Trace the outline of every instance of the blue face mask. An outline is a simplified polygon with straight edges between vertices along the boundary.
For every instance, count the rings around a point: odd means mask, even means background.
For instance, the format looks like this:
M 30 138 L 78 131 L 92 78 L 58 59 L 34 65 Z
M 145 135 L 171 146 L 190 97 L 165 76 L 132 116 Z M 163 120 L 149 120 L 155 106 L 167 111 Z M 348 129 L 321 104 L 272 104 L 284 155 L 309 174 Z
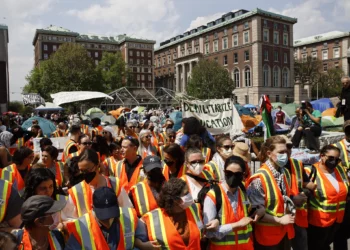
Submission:
M 280 167 L 284 167 L 287 163 L 288 162 L 288 158 L 287 153 L 283 153 L 285 154 L 277 154 L 277 160 L 276 164 Z

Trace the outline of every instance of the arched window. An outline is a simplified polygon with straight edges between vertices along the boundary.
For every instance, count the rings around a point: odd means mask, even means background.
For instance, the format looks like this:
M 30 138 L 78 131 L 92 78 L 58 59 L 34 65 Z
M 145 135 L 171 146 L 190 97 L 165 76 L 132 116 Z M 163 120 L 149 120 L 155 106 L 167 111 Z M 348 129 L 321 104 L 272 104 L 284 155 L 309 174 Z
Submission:
M 269 86 L 269 75 L 270 69 L 268 65 L 265 65 L 263 69 L 263 86 Z
M 244 71 L 245 75 L 245 87 L 250 87 L 251 85 L 251 71 L 249 67 L 246 67 Z
M 278 87 L 279 85 L 279 69 L 276 65 L 276 67 L 274 67 L 273 72 L 273 87 Z
M 284 68 L 282 72 L 282 86 L 284 87 L 288 87 L 289 85 L 289 72 L 287 68 Z
M 233 80 L 235 84 L 236 88 L 240 88 L 240 74 L 239 69 L 235 68 L 233 72 Z

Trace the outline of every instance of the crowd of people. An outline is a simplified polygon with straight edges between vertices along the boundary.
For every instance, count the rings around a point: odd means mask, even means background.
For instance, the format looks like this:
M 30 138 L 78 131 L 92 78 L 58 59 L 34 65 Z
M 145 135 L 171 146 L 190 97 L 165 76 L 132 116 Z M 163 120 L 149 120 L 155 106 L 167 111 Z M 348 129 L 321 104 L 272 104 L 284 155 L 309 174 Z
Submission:
M 302 162 L 291 158 L 291 149 L 300 142 L 299 137 L 305 135 L 309 140 L 317 131 L 316 127 L 320 122 L 318 114 L 307 103 L 302 115 L 310 118 L 302 121 L 305 126 L 297 130 L 292 140 L 283 135 L 271 136 L 258 148 L 253 141 L 243 137 L 232 138 L 228 135 L 212 135 L 195 117 L 183 118 L 180 130 L 174 130 L 174 121 L 166 116 L 163 124 L 153 115 L 139 117 L 122 115 L 117 121 L 118 127 L 101 125 L 101 120 L 97 118 L 91 119 L 91 126 L 80 120 L 78 116 L 73 115 L 68 125 L 57 120 L 57 130 L 51 134 L 51 138 L 69 137 L 63 151 L 56 148 L 49 137 L 43 135 L 39 124 L 34 120 L 29 132 L 16 125 L 0 133 L 0 249 L 69 249 L 189 249 L 213 249 L 262 250 L 266 249 L 323 250 L 329 249 L 332 243 L 335 250 L 346 250 L 349 234 L 350 214 L 348 198 L 349 181 L 348 177 L 350 134 L 350 120 L 344 124 L 345 139 L 335 144 L 324 146 L 320 151 L 320 161 L 310 166 L 303 166 Z M 40 138 L 40 154 L 33 151 L 33 138 Z M 252 155 L 260 162 L 261 167 L 254 172 L 251 165 Z M 283 122 L 283 117 L 277 116 L 278 121 Z

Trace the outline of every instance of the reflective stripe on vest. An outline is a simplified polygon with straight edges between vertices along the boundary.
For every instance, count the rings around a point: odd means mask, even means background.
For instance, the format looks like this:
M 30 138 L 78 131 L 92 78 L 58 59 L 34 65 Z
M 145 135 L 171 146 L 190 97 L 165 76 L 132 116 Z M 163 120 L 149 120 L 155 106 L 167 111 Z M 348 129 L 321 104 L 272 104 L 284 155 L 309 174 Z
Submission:
M 211 172 L 214 176 L 215 180 L 219 181 L 220 180 L 225 179 L 223 178 L 225 177 L 221 176 L 221 173 L 219 167 L 217 163 L 213 161 L 208 162 L 205 166 L 205 167 L 207 167 L 207 170 Z
M 210 158 L 211 150 L 210 148 L 204 147 L 202 149 L 202 154 L 205 160 L 205 163 L 208 163 Z
M 170 175 L 170 171 L 168 166 L 163 162 L 163 174 L 166 180 L 169 180 Z M 177 178 L 181 178 L 182 176 L 186 174 L 187 169 L 185 165 L 182 165 L 178 173 Z
M 50 246 L 50 250 L 57 250 L 61 249 L 61 244 L 60 246 L 59 242 L 52 231 L 50 231 L 48 237 L 49 242 Z
M 114 174 L 115 176 L 114 171 L 116 167 L 117 162 L 112 155 L 111 157 L 107 158 L 104 162 L 105 167 L 108 169 L 109 175 L 114 176 Z
M 2 222 L 6 214 L 7 209 L 8 201 L 10 197 L 11 193 L 12 184 L 7 181 L 3 180 L 0 180 L 0 223 Z
M 15 182 L 14 175 L 14 173 L 5 169 L 1 170 L 3 171 L 0 170 L 0 179 L 5 180 L 12 184 Z
M 163 145 L 159 147 L 159 152 L 161 161 L 162 160 L 164 160 L 164 146 Z
M 69 152 L 69 151 L 72 146 L 76 146 L 76 143 L 74 141 L 70 140 L 69 140 L 66 145 L 64 149 L 64 151 L 62 155 L 62 160 L 64 163 L 67 158 L 68 160 Z
M 55 172 L 56 170 L 56 176 L 55 174 L 57 184 L 59 185 L 57 186 L 62 186 L 63 182 L 63 177 L 62 173 L 64 169 L 64 164 L 62 162 L 58 161 L 55 165 L 56 165 Z
M 134 202 L 136 212 L 139 217 L 143 216 L 144 214 L 157 208 L 158 207 L 157 202 L 147 182 L 147 180 L 144 180 L 131 188 L 130 192 Z
M 20 245 L 18 249 L 30 250 L 32 249 L 32 245 L 28 231 L 25 229 L 21 229 L 13 231 L 13 233 L 16 237 L 20 243 Z M 55 235 L 52 231 L 50 231 L 47 236 L 49 243 L 50 249 L 53 250 L 62 250 L 61 246 Z M 19 235 L 22 235 L 22 238 L 19 238 Z
M 22 137 L 23 138 L 18 138 L 17 143 L 17 148 L 20 149 L 23 145 L 24 147 L 24 138 Z
M 59 201 L 63 200 L 68 201 L 69 196 L 58 194 L 56 196 L 56 200 Z
M 10 164 L 12 165 L 5 167 L 7 168 L 3 169 L 13 173 L 13 182 L 11 183 L 15 184 L 14 186 L 18 191 L 20 194 L 23 193 L 25 185 L 24 181 L 18 170 L 16 166 L 16 164 Z M 29 171 L 30 167 L 28 167 L 28 171 Z
M 336 143 L 337 144 L 332 144 L 335 146 L 340 150 L 340 158 L 342 161 L 342 165 L 343 163 L 344 167 L 349 168 L 350 166 L 350 164 L 348 154 L 347 148 L 344 141 L 345 139 L 341 141 Z
M 248 217 L 248 209 L 250 205 L 246 205 L 248 201 L 247 195 L 239 188 L 238 198 L 237 201 L 238 205 L 236 210 L 233 209 L 227 195 L 225 191 L 220 184 L 221 195 L 222 203 L 221 209 L 217 212 L 219 216 L 221 225 L 227 224 L 231 223 L 236 222 L 245 217 Z M 249 243 L 245 249 L 253 249 L 253 244 L 251 240 L 252 227 L 249 223 L 247 226 L 233 231 L 226 235 L 221 239 L 211 238 L 210 241 L 212 245 L 210 249 L 222 249 L 221 246 L 229 246 L 247 244 Z M 213 202 L 216 206 L 216 196 L 214 190 L 210 190 L 208 193 L 208 196 Z

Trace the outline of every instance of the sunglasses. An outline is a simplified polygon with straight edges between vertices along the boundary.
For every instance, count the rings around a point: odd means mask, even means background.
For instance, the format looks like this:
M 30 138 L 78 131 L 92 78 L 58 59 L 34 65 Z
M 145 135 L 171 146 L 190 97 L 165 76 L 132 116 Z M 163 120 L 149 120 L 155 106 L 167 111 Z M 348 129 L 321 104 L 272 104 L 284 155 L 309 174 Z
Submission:
M 132 129 L 136 128 L 136 126 L 130 126 L 127 128 Z
M 337 158 L 333 156 L 325 156 L 331 161 L 341 162 L 340 161 L 342 160 L 339 158 Z
M 174 136 L 169 136 L 169 138 L 174 139 L 176 137 Z
M 164 160 L 164 163 L 168 166 L 172 166 L 175 162 L 176 161 Z
M 143 138 L 152 138 L 152 136 L 150 135 L 148 135 Z
M 235 148 L 234 147 L 234 145 L 222 145 L 221 148 L 225 148 L 227 150 Z
M 205 162 L 205 160 L 197 160 L 189 162 L 191 165 L 200 164 L 204 164 Z
M 234 175 L 239 176 L 243 176 L 243 172 L 234 172 L 227 170 L 224 171 L 225 175 L 225 176 L 230 177 Z
M 80 144 L 87 146 L 88 145 L 92 145 L 92 142 L 84 142 Z
M 102 134 L 107 134 L 109 132 L 103 131 Z
M 289 144 L 291 143 L 287 144 L 286 143 L 287 149 L 292 149 L 293 148 L 293 144 Z

